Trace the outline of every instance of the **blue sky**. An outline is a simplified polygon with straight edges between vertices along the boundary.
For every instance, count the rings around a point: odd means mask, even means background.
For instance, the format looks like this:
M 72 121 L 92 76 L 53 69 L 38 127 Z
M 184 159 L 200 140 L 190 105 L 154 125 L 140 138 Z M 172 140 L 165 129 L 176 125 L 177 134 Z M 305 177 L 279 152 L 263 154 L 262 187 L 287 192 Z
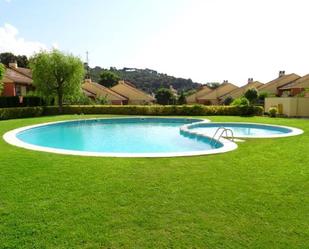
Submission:
M 309 73 L 307 65 L 309 37 L 307 26 L 309 22 L 308 0 L 249 0 L 240 0 L 106 0 L 0 0 L 0 52 L 9 50 L 16 53 L 31 54 L 41 48 L 48 49 L 54 46 L 64 51 L 72 53 L 84 59 L 87 49 L 90 54 L 90 65 L 106 67 L 115 66 L 119 68 L 128 67 L 151 68 L 161 72 L 192 79 L 201 83 L 228 80 L 238 85 L 244 84 L 249 77 L 265 82 L 276 77 L 279 70 L 284 70 L 302 75 Z

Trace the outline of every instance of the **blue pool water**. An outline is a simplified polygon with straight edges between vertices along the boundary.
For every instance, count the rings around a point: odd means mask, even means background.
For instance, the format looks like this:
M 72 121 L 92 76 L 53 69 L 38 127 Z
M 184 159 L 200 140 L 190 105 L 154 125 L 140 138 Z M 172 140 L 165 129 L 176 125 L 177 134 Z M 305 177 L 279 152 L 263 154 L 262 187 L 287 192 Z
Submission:
M 183 125 L 192 123 L 202 120 L 192 119 L 148 118 L 120 118 L 115 119 L 108 119 L 86 120 L 74 121 L 51 124 L 25 130 L 17 134 L 17 138 L 26 143 L 45 147 L 68 150 L 93 152 L 116 153 L 173 153 L 199 151 L 209 150 L 223 146 L 219 142 L 215 147 L 211 145 L 210 139 L 199 137 L 190 137 L 182 135 L 179 128 Z
M 291 130 L 287 128 L 260 124 L 240 123 L 206 123 L 194 125 L 189 129 L 198 132 L 200 132 L 212 137 L 216 131 L 219 127 L 223 127 L 232 130 L 235 137 L 265 137 L 269 136 L 286 134 L 291 132 Z

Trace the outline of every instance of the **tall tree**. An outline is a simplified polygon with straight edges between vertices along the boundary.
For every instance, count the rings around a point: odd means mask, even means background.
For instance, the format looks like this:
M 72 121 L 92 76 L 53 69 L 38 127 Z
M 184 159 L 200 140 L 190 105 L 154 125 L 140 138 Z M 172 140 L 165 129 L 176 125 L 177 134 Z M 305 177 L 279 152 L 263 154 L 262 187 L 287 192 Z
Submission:
M 155 98 L 156 96 L 157 102 L 158 104 L 165 105 L 173 104 L 175 102 L 173 94 L 170 89 L 164 88 L 160 88 L 157 92 Z
M 3 64 L 1 62 L 0 65 L 0 96 L 3 90 L 3 84 L 2 80 L 4 76 L 5 72 L 5 68 Z
M 84 67 L 82 62 L 79 58 L 72 55 L 63 53 L 58 50 L 54 50 L 50 52 L 45 52 L 45 51 L 35 54 L 30 60 L 30 67 L 32 70 L 33 82 L 35 86 L 37 91 L 41 94 L 46 97 L 54 96 L 57 97 L 59 109 L 60 114 L 62 112 L 63 98 L 67 96 L 76 96 L 80 94 L 82 81 L 84 76 Z
M 21 67 L 28 67 L 29 62 L 27 57 L 24 55 L 19 55 L 17 56 L 10 52 L 0 53 L 0 62 L 7 66 L 9 66 L 9 63 L 16 62 L 17 62 L 18 66 Z
M 187 103 L 186 100 L 186 98 L 184 93 L 183 90 L 180 94 L 179 98 L 178 96 L 178 101 L 177 101 L 179 105 L 183 105 Z
M 120 79 L 120 77 L 116 74 L 111 71 L 104 71 L 100 74 L 100 78 L 99 83 L 102 85 L 106 87 L 111 87 L 117 84 Z
M 245 92 L 244 97 L 248 99 L 251 105 L 252 104 L 256 103 L 256 102 L 258 98 L 258 92 L 255 88 L 251 88 L 249 89 Z

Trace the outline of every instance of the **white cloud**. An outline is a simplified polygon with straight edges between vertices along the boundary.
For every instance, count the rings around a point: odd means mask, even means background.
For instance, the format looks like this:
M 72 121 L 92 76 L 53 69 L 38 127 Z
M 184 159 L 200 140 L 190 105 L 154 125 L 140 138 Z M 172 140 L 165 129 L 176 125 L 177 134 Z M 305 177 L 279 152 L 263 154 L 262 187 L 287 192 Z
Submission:
M 182 15 L 149 40 L 132 61 L 134 66 L 154 68 L 160 71 L 183 77 L 191 77 L 198 82 L 221 81 L 226 79 L 238 85 L 244 84 L 249 77 L 265 82 L 275 78 L 279 70 L 284 70 L 288 73 L 294 72 L 301 75 L 309 73 L 308 63 L 309 53 L 309 35 L 307 26 L 309 19 L 307 12 L 309 5 L 308 0 L 284 0 L 278 1 L 260 0 L 256 1 L 236 0 L 232 1 L 228 0 L 209 1 L 201 0 L 192 0 L 190 8 L 186 9 Z
M 23 38 L 19 36 L 19 32 L 17 28 L 10 24 L 4 24 L 4 26 L 0 28 L 0 52 L 11 52 L 15 54 L 19 54 L 24 55 L 31 56 L 32 54 L 41 50 L 46 50 L 47 48 L 48 47 L 44 44 L 36 41 L 28 41 Z

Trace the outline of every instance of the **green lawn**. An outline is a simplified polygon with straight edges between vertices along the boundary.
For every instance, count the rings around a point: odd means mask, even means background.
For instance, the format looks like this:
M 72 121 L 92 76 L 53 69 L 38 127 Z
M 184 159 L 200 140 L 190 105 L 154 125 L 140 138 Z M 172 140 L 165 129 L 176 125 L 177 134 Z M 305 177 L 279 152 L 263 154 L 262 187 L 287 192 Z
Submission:
M 297 127 L 306 131 L 302 136 L 272 139 L 253 139 L 239 144 L 239 149 L 224 154 L 207 156 L 175 158 L 140 159 L 116 158 L 103 158 L 68 156 L 31 151 L 11 146 L 0 139 L 0 248 L 212 248 L 309 248 L 309 120 L 229 117 L 207 117 L 214 121 L 242 121 L 270 123 Z M 41 122 L 71 119 L 77 116 L 58 116 L 4 121 L 0 121 L 0 136 L 10 129 Z

